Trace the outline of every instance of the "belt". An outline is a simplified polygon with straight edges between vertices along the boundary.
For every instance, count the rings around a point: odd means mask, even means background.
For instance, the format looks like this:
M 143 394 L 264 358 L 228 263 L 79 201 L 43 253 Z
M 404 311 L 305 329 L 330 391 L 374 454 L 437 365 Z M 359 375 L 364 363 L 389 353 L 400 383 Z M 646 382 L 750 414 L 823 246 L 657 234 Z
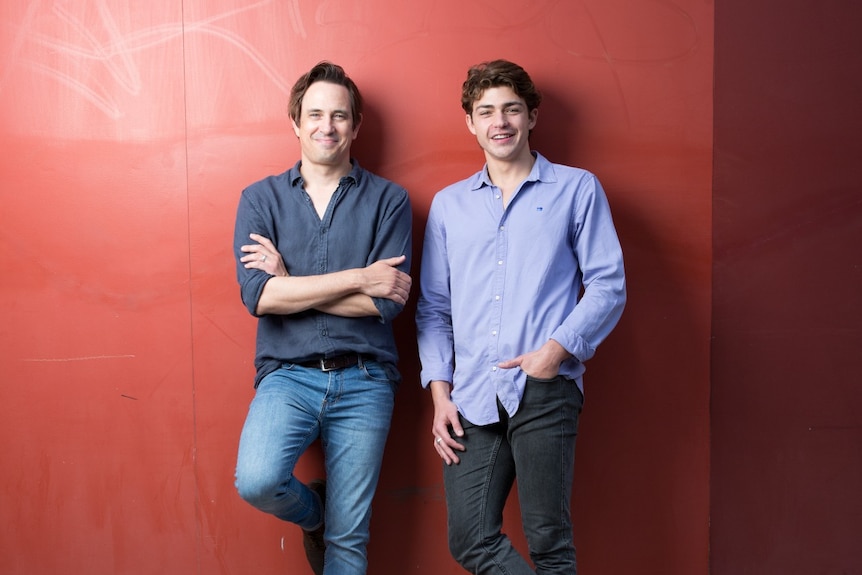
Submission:
M 352 353 L 326 358 L 321 358 L 298 363 L 300 366 L 319 369 L 324 372 L 341 369 L 354 366 L 361 364 L 363 360 L 361 354 Z

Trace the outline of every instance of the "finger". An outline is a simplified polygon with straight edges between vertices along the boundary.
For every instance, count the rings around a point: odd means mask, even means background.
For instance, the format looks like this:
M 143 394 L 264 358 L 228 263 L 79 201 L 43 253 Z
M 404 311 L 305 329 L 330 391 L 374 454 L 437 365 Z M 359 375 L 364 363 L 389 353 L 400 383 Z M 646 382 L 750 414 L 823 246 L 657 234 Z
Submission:
M 409 290 L 412 285 L 412 278 L 407 274 L 400 271 L 397 277 L 397 281 L 400 285 Z
M 252 254 L 248 254 L 240 258 L 241 263 L 250 264 L 259 263 L 261 258 L 260 254 L 256 253 Z
M 464 437 L 464 430 L 457 418 L 451 422 L 451 426 L 453 431 L 457 437 Z M 459 446 L 462 451 L 464 449 L 463 445 L 459 443 L 452 440 L 455 444 Z
M 446 444 L 444 440 L 444 436 L 436 436 L 434 445 L 436 450 L 443 461 L 448 465 L 459 462 L 459 458 L 455 454 Z
M 396 286 L 392 289 L 387 297 L 398 304 L 402 305 L 406 302 L 409 295 L 409 291 Z
M 455 459 L 456 459 L 454 455 L 450 455 L 443 450 L 441 448 L 440 452 L 440 456 L 441 458 L 447 466 L 451 466 L 454 463 L 456 463 Z
M 266 237 L 256 233 L 252 233 L 249 237 L 271 251 L 276 251 L 274 245 L 271 240 Z
M 412 285 L 408 282 L 396 282 L 392 288 L 394 292 L 399 293 L 405 296 L 405 297 L 409 295 Z
M 498 363 L 498 367 L 505 369 L 509 369 L 520 366 L 523 360 L 523 356 L 518 356 L 516 358 Z
M 406 261 L 406 256 L 404 255 L 388 258 L 379 261 L 387 265 L 394 267 L 398 266 Z
M 454 450 L 461 451 L 466 451 L 466 447 L 461 443 L 458 442 L 451 438 L 449 440 L 444 442 L 444 446 L 448 448 L 454 457 Z
M 459 457 L 449 448 L 444 445 L 441 449 L 441 455 L 446 463 L 447 465 L 458 464 L 460 461 Z
M 435 441 L 438 446 L 453 457 L 456 457 L 453 450 L 461 451 L 465 451 L 466 447 L 461 443 L 455 440 L 451 435 L 447 429 L 445 432 L 435 434 Z M 452 424 L 452 429 L 458 437 L 463 437 L 464 433 L 462 427 L 456 422 Z

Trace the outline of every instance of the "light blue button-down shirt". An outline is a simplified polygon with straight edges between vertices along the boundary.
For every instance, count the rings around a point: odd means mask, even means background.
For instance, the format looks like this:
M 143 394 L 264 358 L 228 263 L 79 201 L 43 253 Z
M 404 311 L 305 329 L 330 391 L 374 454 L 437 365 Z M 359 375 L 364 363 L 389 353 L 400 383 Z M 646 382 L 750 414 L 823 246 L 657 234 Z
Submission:
M 501 191 L 490 182 L 486 167 L 473 176 L 441 190 L 432 201 L 425 234 L 421 271 L 421 292 L 416 312 L 422 386 L 439 379 L 453 384 L 451 397 L 463 416 L 477 426 L 498 422 L 497 397 L 510 415 L 516 414 L 527 376 L 518 368 L 508 370 L 497 367 L 497 363 L 540 348 L 551 337 L 574 356 L 562 364 L 559 372 L 576 380 L 581 390 L 584 365 L 618 322 L 627 298 L 622 253 L 605 193 L 596 177 L 585 170 L 551 163 L 534 151 L 536 160 L 531 172 L 503 209 Z

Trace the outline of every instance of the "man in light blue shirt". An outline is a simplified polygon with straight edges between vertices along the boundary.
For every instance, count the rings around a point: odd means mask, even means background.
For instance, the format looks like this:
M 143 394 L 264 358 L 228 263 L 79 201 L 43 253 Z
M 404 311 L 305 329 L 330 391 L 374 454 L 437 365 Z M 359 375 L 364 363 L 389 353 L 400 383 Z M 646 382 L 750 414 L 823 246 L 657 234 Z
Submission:
M 485 153 L 486 165 L 482 171 L 439 192 L 432 202 L 425 234 L 421 272 L 421 293 L 416 312 L 422 386 L 430 387 L 434 405 L 434 446 L 442 460 L 448 511 L 449 545 L 455 559 L 472 574 L 576 574 L 570 507 L 578 420 L 583 404 L 583 362 L 591 358 L 619 320 L 627 297 L 622 256 L 606 196 L 596 176 L 584 170 L 552 163 L 529 148 L 529 134 L 536 124 L 541 96 L 525 70 L 514 63 L 498 60 L 471 67 L 463 86 L 462 100 L 467 126 Z M 520 555 L 502 532 L 503 507 L 516 478 L 523 523 L 533 565 Z

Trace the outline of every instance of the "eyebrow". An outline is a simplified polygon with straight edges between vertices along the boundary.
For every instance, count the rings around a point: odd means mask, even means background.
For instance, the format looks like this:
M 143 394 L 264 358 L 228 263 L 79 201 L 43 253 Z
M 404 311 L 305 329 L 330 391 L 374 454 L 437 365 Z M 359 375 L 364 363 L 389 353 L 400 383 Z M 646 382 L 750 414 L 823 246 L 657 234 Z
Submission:
M 520 106 L 524 106 L 523 102 L 517 100 L 515 101 L 504 102 L 500 107 L 505 108 L 516 105 Z M 481 109 L 492 109 L 496 107 L 495 105 L 491 104 L 480 104 L 476 106 L 476 110 Z
M 310 108 L 306 110 L 305 109 L 304 113 L 311 113 L 316 112 L 323 113 L 327 113 L 327 111 L 321 108 Z M 349 111 L 346 109 L 335 109 L 328 112 L 334 114 L 340 113 L 342 114 L 349 115 Z

